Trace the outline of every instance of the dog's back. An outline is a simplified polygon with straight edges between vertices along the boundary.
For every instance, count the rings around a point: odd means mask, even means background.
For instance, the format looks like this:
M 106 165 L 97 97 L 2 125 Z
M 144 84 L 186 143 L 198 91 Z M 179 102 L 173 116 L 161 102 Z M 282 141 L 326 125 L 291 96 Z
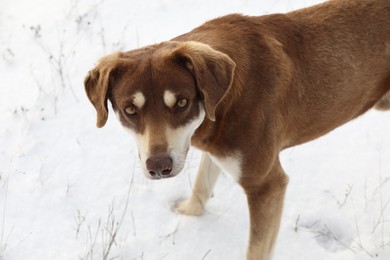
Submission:
M 379 102 L 381 108 L 389 108 L 389 94 L 383 97 L 390 88 L 390 1 L 376 0 L 334 0 L 321 5 L 293 12 L 288 15 L 297 25 L 302 33 L 299 47 L 300 53 L 293 59 L 301 61 L 295 64 L 295 86 L 299 86 L 297 92 L 288 92 L 297 94 L 296 98 L 303 102 L 294 107 L 295 121 L 301 123 L 298 127 L 300 131 L 299 135 L 304 138 L 296 141 L 303 142 L 323 134 L 363 113 L 372 107 L 382 97 L 384 98 Z
M 215 19 L 192 31 L 174 39 L 181 41 L 194 40 L 206 43 L 218 50 L 229 55 L 237 64 L 233 89 L 229 94 L 233 97 L 225 99 L 225 108 L 230 107 L 233 99 L 239 95 L 250 104 L 255 104 L 257 100 L 278 99 L 283 100 L 279 109 L 284 114 L 283 119 L 286 135 L 285 147 L 305 142 L 320 136 L 360 115 L 375 105 L 379 108 L 386 109 L 390 107 L 390 94 L 384 95 L 390 88 L 390 1 L 376 0 L 332 0 L 322 4 L 285 14 L 276 14 L 256 17 L 233 15 Z M 258 105 L 263 112 L 266 105 Z M 274 67 L 267 66 L 272 63 Z

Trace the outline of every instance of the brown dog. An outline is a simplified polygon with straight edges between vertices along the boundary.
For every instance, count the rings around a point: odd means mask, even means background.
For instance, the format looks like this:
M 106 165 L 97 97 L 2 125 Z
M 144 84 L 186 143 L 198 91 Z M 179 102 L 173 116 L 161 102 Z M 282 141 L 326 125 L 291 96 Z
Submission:
M 136 138 L 140 157 L 145 173 L 149 178 L 157 179 L 175 176 L 182 170 L 190 143 L 204 152 L 192 196 L 177 207 L 182 214 L 200 215 L 221 170 L 232 174 L 246 192 L 250 213 L 250 237 L 247 259 L 270 259 L 279 226 L 283 204 L 283 199 L 288 180 L 280 164 L 278 157 L 280 150 L 312 140 L 353 119 L 374 106 L 381 109 L 390 109 L 390 0 L 334 0 L 322 4 L 289 13 L 252 17 L 235 14 L 216 19 L 170 41 L 127 52 L 113 54 L 103 58 L 85 79 L 85 88 L 88 96 L 97 111 L 97 127 L 103 127 L 108 117 L 107 100 L 111 103 L 120 121 Z

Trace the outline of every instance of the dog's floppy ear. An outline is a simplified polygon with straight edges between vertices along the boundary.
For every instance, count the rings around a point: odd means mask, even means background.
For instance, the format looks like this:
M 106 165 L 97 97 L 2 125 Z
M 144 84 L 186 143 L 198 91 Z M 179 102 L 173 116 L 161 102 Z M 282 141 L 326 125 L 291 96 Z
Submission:
M 97 127 L 100 128 L 104 126 L 107 120 L 108 116 L 108 109 L 107 105 L 108 93 L 110 85 L 110 78 L 115 70 L 116 70 L 118 65 L 119 53 L 115 53 L 104 57 L 100 59 L 98 65 L 88 73 L 84 80 L 85 90 L 89 99 L 95 108 L 97 112 Z
M 209 45 L 197 42 L 190 41 L 186 42 L 180 43 L 178 49 L 175 50 L 174 55 L 180 59 L 185 61 L 187 68 L 193 73 L 196 80 L 198 89 L 203 97 L 206 115 L 210 120 L 215 121 L 215 112 L 218 105 L 223 99 L 233 82 L 234 71 L 236 64 L 229 56 L 210 47 Z

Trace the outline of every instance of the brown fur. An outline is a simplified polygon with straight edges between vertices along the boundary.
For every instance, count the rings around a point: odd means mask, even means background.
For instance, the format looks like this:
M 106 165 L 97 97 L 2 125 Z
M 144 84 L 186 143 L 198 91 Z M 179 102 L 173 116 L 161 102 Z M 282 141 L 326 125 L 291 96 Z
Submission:
M 154 79 L 185 86 L 195 92 L 188 93 L 190 100 L 200 99 L 204 104 L 207 116 L 191 139 L 193 145 L 211 154 L 222 157 L 238 150 L 243 159 L 240 183 L 246 193 L 250 210 L 251 226 L 248 259 L 269 259 L 278 231 L 284 195 L 288 179 L 279 162 L 278 155 L 282 149 L 312 140 L 357 117 L 375 105 L 378 109 L 390 109 L 390 2 L 382 0 L 335 0 L 289 13 L 255 17 L 243 16 L 234 14 L 216 19 L 170 41 L 103 59 L 85 80 L 86 91 L 98 114 L 98 127 L 103 126 L 107 118 L 107 98 L 117 110 L 122 107 L 120 103 L 135 91 L 128 86 L 138 84 L 154 86 L 149 92 L 157 93 L 162 85 Z M 191 118 L 199 114 L 198 109 L 185 116 Z M 121 117 L 122 124 L 135 128 L 125 119 Z M 161 122 L 162 118 L 155 117 L 150 121 Z M 160 111 L 155 107 L 149 111 Z M 202 44 L 189 44 L 194 41 Z

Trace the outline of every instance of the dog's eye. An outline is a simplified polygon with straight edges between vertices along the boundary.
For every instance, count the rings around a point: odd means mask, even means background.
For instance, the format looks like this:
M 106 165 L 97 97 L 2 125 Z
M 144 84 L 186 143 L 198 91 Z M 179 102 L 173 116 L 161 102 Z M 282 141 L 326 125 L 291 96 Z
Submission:
M 133 115 L 137 114 L 137 112 L 135 108 L 131 106 L 132 107 L 127 107 L 125 110 L 126 114 L 129 115 Z
M 180 109 L 184 109 L 188 106 L 189 102 L 188 99 L 182 98 L 184 99 L 180 99 L 176 104 L 177 108 Z

